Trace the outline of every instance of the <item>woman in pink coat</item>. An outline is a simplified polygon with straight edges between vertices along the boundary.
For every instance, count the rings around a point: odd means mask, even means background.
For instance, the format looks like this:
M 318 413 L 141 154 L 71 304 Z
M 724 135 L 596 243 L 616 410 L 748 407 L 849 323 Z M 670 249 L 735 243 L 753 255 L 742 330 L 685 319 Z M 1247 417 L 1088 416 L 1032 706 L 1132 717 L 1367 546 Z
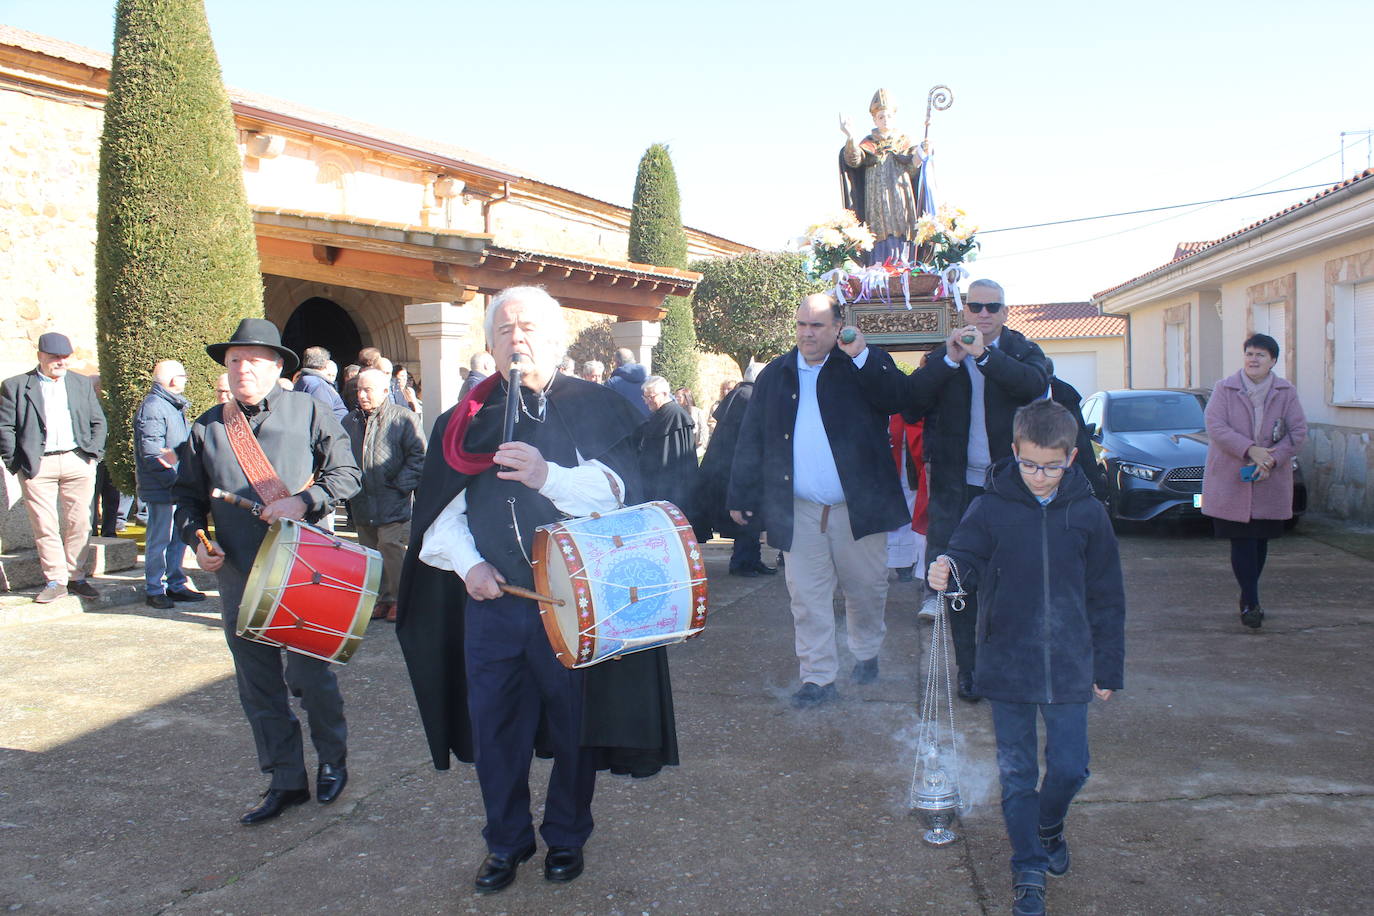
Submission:
M 1307 437 L 1307 423 L 1293 385 L 1272 372 L 1279 354 L 1278 342 L 1265 334 L 1255 334 L 1244 342 L 1244 368 L 1216 384 L 1204 414 L 1210 443 L 1203 480 L 1202 511 L 1213 519 L 1215 536 L 1231 538 L 1231 564 L 1240 588 L 1240 612 L 1242 625 L 1257 630 L 1262 624 L 1263 614 L 1258 595 L 1258 581 L 1266 559 L 1268 540 L 1283 535 L 1284 521 L 1292 517 L 1293 481 L 1292 460 Z

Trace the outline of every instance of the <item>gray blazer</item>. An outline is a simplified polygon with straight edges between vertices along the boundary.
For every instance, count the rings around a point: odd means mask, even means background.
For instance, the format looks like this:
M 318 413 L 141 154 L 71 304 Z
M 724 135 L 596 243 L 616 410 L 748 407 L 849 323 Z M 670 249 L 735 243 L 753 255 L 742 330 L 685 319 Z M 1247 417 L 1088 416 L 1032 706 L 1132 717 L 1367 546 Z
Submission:
M 26 373 L 6 379 L 0 386 L 0 458 L 12 473 L 30 477 L 37 473 L 44 452 L 46 437 L 45 401 L 37 368 Z M 92 382 L 84 375 L 68 371 L 65 376 L 69 408 L 72 417 L 77 451 L 96 462 L 103 457 L 107 435 L 106 421 Z

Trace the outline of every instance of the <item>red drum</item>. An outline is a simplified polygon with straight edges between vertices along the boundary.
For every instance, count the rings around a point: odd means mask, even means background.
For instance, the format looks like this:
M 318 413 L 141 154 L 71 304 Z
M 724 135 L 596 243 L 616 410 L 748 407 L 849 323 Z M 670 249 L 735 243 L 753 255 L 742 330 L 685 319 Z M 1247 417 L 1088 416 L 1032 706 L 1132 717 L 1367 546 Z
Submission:
M 313 526 L 289 519 L 274 521 L 260 547 L 239 608 L 236 631 L 239 636 L 326 661 L 346 663 L 360 645 L 379 592 L 382 572 L 382 558 L 377 551 L 351 543 Z
M 681 642 L 703 631 L 707 615 L 707 578 L 702 554 L 689 522 L 677 507 L 661 500 L 582 518 L 572 518 L 538 528 L 534 540 L 534 575 L 538 591 L 562 603 L 540 603 L 545 631 L 559 661 L 567 668 L 583 668 L 639 651 Z

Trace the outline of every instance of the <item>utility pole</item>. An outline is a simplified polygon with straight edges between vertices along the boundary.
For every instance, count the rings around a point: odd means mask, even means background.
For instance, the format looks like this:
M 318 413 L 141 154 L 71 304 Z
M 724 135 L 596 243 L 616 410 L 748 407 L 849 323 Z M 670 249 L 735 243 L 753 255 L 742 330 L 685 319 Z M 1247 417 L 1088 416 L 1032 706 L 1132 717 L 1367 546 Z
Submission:
M 1340 180 L 1343 181 L 1347 178 L 1345 158 L 1346 144 L 1346 137 L 1363 137 L 1367 145 L 1366 162 L 1366 169 L 1374 166 L 1374 130 L 1359 130 L 1357 131 L 1341 131 L 1340 136 L 1340 143 L 1341 163 Z

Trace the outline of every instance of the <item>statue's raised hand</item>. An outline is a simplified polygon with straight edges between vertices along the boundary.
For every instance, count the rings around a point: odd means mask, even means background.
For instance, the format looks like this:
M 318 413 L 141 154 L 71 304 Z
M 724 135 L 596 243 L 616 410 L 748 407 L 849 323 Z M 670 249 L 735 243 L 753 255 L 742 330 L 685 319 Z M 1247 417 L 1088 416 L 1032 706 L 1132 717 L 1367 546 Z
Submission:
M 841 129 L 846 137 L 852 140 L 852 119 L 843 115 L 839 115 Z

